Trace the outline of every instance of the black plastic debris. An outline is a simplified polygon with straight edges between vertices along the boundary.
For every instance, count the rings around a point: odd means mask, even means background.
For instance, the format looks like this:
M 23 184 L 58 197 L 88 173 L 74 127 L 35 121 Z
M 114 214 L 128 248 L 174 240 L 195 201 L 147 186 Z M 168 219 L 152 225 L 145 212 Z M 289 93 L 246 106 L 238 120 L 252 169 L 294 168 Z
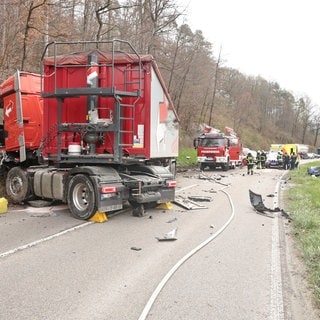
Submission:
M 141 249 L 140 247 L 131 247 L 131 250 L 138 251 L 142 250 Z
M 292 217 L 286 212 L 282 209 L 281 210 L 281 214 L 282 216 L 290 221 L 292 220 Z
M 312 166 L 314 167 L 309 167 L 307 168 L 307 172 L 309 175 L 316 176 L 316 177 L 320 176 L 320 166 Z
M 279 212 L 280 210 L 280 208 L 271 209 L 266 207 L 263 202 L 262 197 L 261 195 L 257 194 L 250 190 L 249 189 L 249 193 L 250 201 L 255 210 L 261 213 L 270 212 Z

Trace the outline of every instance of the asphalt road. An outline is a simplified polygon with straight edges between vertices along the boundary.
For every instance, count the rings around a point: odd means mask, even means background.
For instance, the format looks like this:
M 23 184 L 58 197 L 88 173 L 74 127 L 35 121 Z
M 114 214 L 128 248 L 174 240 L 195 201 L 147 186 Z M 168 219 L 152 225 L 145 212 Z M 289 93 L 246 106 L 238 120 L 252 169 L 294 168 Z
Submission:
M 249 189 L 262 195 L 266 208 L 282 207 L 281 192 L 287 185 L 282 171 L 275 169 L 255 170 L 254 175 L 247 176 L 245 169 L 236 168 L 227 172 L 190 170 L 178 174 L 177 198 L 181 204 L 173 204 L 171 209 L 149 209 L 143 218 L 132 217 L 130 210 L 110 217 L 106 223 L 89 223 L 73 219 L 64 205 L 44 208 L 12 207 L 7 214 L 0 214 L 0 320 L 28 319 L 37 320 L 82 320 L 165 319 L 178 320 L 222 319 L 253 320 L 263 319 L 278 320 L 291 319 L 295 320 L 318 319 L 315 312 L 311 307 L 310 299 L 303 280 L 303 268 L 294 257 L 295 251 L 289 236 L 289 221 L 279 213 L 257 214 L 249 201 Z M 186 200 L 194 196 L 203 198 L 191 203 Z M 174 229 L 175 241 L 169 235 Z M 171 240 L 161 241 L 166 235 Z

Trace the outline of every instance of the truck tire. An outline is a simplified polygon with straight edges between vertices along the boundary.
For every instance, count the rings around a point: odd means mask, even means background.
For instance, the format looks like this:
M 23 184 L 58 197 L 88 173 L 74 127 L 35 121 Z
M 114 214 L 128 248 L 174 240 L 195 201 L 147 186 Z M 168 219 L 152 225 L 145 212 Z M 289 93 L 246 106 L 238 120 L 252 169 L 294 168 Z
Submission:
M 97 212 L 97 207 L 95 194 L 95 190 L 90 178 L 88 176 L 81 174 L 76 174 L 70 181 L 68 187 L 67 198 L 68 206 L 70 210 L 72 216 L 78 219 L 84 220 L 89 219 Z
M 9 199 L 14 203 L 20 203 L 24 201 L 30 196 L 31 190 L 30 182 L 28 178 L 28 175 L 26 171 L 19 167 L 12 167 L 7 174 L 6 181 L 6 193 Z
M 222 170 L 224 171 L 228 171 L 229 169 L 229 163 L 224 164 L 222 166 Z

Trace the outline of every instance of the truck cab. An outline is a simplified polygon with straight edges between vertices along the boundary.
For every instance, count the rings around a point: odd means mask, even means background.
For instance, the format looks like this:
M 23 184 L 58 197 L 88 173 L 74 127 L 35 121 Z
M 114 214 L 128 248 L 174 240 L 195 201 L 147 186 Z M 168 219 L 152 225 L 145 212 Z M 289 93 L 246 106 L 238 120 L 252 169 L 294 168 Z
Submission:
M 197 159 L 200 164 L 200 169 L 203 170 L 207 167 L 214 169 L 218 167 L 222 168 L 224 170 L 229 170 L 229 165 L 230 157 L 229 152 L 230 142 L 228 138 L 222 133 L 202 133 L 198 138 L 194 139 L 194 146 L 197 150 Z

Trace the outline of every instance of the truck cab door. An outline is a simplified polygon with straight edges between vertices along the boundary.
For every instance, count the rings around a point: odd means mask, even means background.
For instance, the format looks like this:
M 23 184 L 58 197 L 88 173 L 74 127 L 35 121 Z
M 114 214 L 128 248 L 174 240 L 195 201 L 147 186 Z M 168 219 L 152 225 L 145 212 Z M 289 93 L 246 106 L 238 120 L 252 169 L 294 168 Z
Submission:
M 20 83 L 20 74 L 18 70 L 14 76 L 14 92 L 4 97 L 3 102 L 4 129 L 5 141 L 5 146 L 7 151 L 19 151 L 20 162 L 26 161 L 25 141 L 23 123 L 22 100 L 21 96 Z

